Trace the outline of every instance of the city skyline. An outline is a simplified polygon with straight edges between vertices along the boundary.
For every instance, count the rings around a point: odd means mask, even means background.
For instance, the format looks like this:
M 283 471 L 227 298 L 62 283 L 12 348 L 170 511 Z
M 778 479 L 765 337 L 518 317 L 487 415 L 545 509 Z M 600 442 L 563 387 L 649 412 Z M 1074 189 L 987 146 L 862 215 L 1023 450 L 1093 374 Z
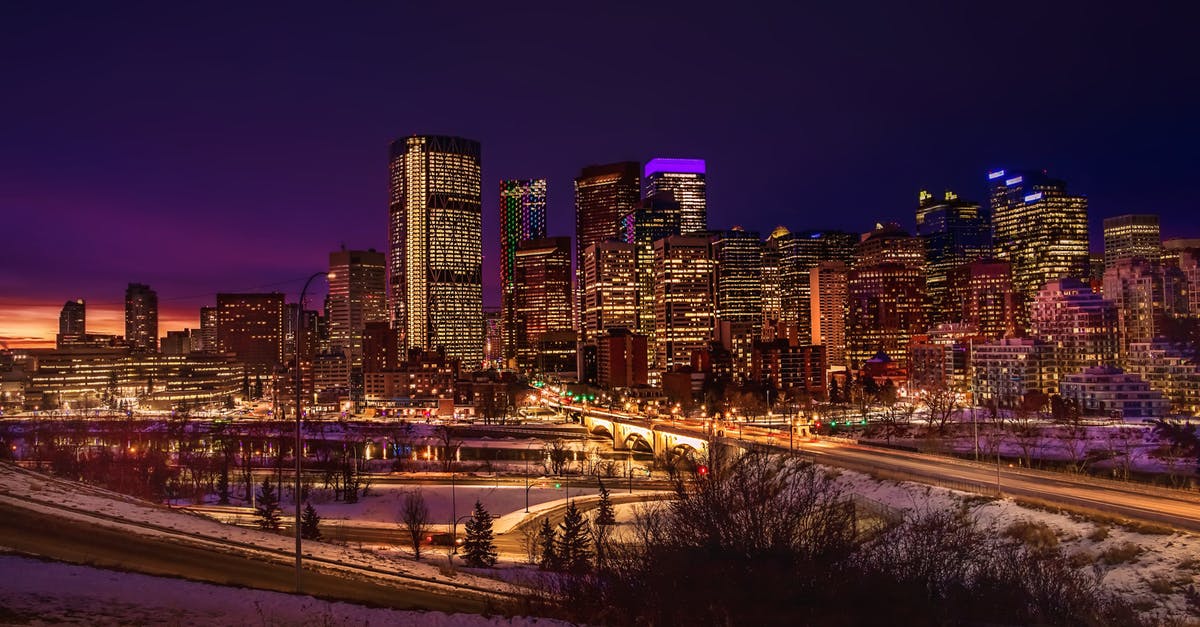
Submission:
M 1198 131 L 1189 118 L 1199 96 L 1180 21 L 1149 8 L 1118 12 L 1056 6 L 1039 8 L 1039 20 L 1001 25 L 973 6 L 954 16 L 901 12 L 887 28 L 829 29 L 856 17 L 825 7 L 808 20 L 698 11 L 681 18 L 663 6 L 644 10 L 672 16 L 677 35 L 634 51 L 601 45 L 616 16 L 574 21 L 577 30 L 547 29 L 545 40 L 513 47 L 493 46 L 497 21 L 518 19 L 531 25 L 572 16 L 475 9 L 465 21 L 475 35 L 447 61 L 474 79 L 463 84 L 378 53 L 390 40 L 398 9 L 378 7 L 330 16 L 297 9 L 265 46 L 258 27 L 276 16 L 250 10 L 235 24 L 217 12 L 180 19 L 186 9 L 164 6 L 128 21 L 125 7 L 89 7 L 67 17 L 35 7 L 5 9 L 14 18 L 0 21 L 6 57 L 34 61 L 14 64 L 10 84 L 18 96 L 0 106 L 12 124 L 0 149 L 0 209 L 18 217 L 0 268 L 0 340 L 16 345 L 29 336 L 48 346 L 62 301 L 87 299 L 90 329 L 116 333 L 123 323 L 121 291 L 130 281 L 150 284 L 160 293 L 160 330 L 198 326 L 198 310 L 220 291 L 287 291 L 289 295 L 339 247 L 386 250 L 386 145 L 396 138 L 437 131 L 476 139 L 483 145 L 484 305 L 499 305 L 496 183 L 505 178 L 547 178 L 548 236 L 573 234 L 572 180 L 585 165 L 660 157 L 705 159 L 710 228 L 769 232 L 780 223 L 793 230 L 836 228 L 862 234 L 878 220 L 897 219 L 909 230 L 916 191 L 954 189 L 965 199 L 986 202 L 985 172 L 999 168 L 1044 168 L 1088 198 L 1091 249 L 1098 253 L 1102 220 L 1120 214 L 1159 213 L 1164 237 L 1190 235 L 1198 226 L 1186 218 L 1200 202 L 1189 181 Z M 562 71 L 603 60 L 633 65 L 704 37 L 708 44 L 693 66 L 659 76 L 666 94 L 706 85 L 685 107 L 670 98 L 626 108 L 634 84 Z M 447 96 L 438 107 L 395 97 L 395 88 L 375 79 L 403 70 Z M 1040 97 L 1021 102 L 990 97 L 988 75 L 1021 66 L 1023 79 Z M 519 66 L 565 78 L 546 95 L 526 93 L 504 69 Z M 936 33 L 971 32 L 975 43 L 957 55 L 943 55 Z M 1006 45 L 1015 35 L 1034 39 L 1061 24 L 1071 24 L 1035 49 Z M 440 8 L 418 8 L 404 17 L 433 23 L 447 19 Z M 742 38 L 751 31 L 782 35 L 785 23 L 808 36 Z M 707 40 L 717 22 L 737 36 Z M 837 53 L 825 60 L 816 52 L 861 48 L 862 54 Z M 227 54 L 209 58 L 218 33 Z M 461 95 L 488 92 L 486 107 Z M 1154 86 L 1172 84 L 1170 99 Z M 954 100 L 938 85 L 955 85 Z

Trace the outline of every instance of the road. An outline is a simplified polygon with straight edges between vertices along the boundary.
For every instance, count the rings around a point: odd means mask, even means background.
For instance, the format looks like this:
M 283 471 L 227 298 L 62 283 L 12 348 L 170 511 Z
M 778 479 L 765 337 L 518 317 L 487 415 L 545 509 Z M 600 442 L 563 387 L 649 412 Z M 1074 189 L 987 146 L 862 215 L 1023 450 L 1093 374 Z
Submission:
M 295 572 L 290 564 L 217 551 L 209 547 L 150 537 L 3 504 L 0 508 L 0 544 L 8 549 L 67 562 L 230 585 L 285 592 L 294 592 Z M 498 608 L 477 597 L 377 583 L 357 577 L 351 578 L 306 570 L 304 577 L 305 593 L 313 596 L 393 608 L 478 613 Z
M 1184 491 L 1043 471 L 973 462 L 959 459 L 866 446 L 827 438 L 818 438 L 811 441 L 797 439 L 794 444 L 797 453 L 825 465 L 976 492 L 989 495 L 999 494 L 1055 505 L 1084 513 L 1126 518 L 1200 533 L 1200 494 Z M 757 426 L 731 424 L 726 427 L 726 437 L 720 439 L 736 447 L 748 443 L 781 451 L 790 450 L 787 435 Z M 600 412 L 612 419 L 627 418 L 631 424 L 646 425 L 700 437 L 708 437 L 706 425 L 698 421 L 658 420 L 607 410 Z M 573 406 L 572 411 L 583 411 L 583 407 Z

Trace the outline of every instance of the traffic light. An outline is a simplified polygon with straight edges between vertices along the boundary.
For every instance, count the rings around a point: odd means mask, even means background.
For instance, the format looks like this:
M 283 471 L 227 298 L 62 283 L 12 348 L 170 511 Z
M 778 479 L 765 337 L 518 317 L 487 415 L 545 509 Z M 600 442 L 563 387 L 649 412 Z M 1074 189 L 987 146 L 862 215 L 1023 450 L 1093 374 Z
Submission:
M 708 467 L 705 465 L 700 465 L 697 469 L 697 474 L 702 477 L 707 476 L 708 472 Z

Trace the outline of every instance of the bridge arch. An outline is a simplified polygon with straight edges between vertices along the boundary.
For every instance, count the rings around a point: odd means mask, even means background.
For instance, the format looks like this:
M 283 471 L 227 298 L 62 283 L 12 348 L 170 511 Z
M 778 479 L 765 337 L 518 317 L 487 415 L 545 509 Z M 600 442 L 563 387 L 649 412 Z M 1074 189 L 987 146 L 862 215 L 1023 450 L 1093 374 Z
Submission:
M 626 436 L 623 443 L 626 449 L 630 449 L 653 453 L 655 452 L 653 444 L 649 441 L 640 433 L 635 431 L 631 431 Z

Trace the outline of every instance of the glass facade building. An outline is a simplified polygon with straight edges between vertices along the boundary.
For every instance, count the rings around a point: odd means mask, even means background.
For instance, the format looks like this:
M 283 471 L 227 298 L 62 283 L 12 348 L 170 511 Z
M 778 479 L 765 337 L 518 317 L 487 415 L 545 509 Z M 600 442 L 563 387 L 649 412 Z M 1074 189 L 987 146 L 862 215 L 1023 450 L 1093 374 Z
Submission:
M 681 219 L 681 233 L 690 234 L 707 230 L 707 207 L 706 162 L 701 159 L 654 158 L 644 166 L 645 197 L 667 194 L 680 205 Z

